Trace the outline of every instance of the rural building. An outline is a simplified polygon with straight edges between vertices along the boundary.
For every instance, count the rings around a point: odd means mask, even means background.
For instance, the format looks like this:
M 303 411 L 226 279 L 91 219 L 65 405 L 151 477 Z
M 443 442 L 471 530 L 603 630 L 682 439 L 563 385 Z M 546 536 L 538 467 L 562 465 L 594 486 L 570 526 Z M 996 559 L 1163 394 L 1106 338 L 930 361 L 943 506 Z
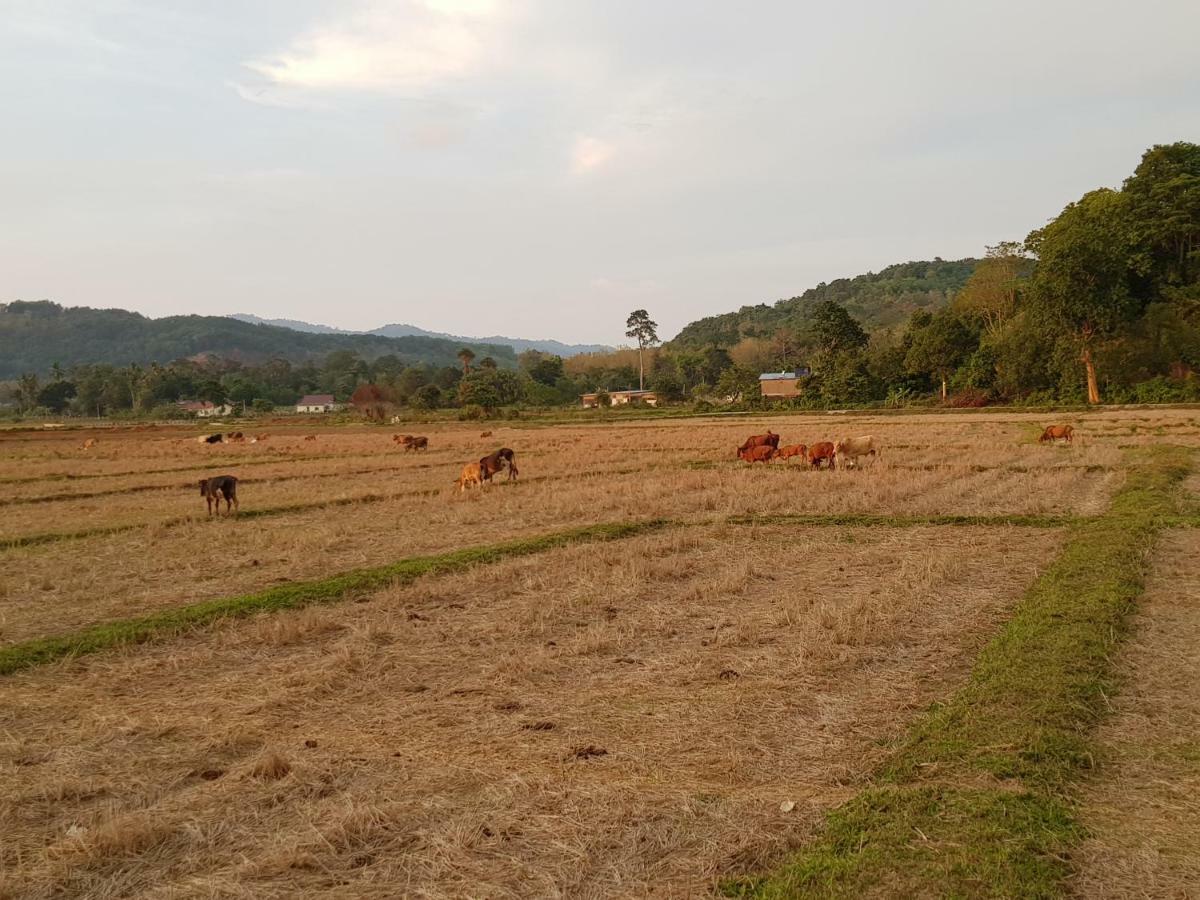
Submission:
M 314 395 L 305 395 L 296 403 L 296 413 L 320 413 L 331 412 L 338 408 L 333 395 L 327 394 L 318 394 Z
M 227 404 L 218 406 L 210 401 L 189 401 L 181 400 L 176 403 L 180 411 L 204 418 L 229 415 L 233 412 L 233 408 Z
M 651 406 L 657 406 L 658 400 L 656 392 L 647 390 L 619 390 L 608 392 L 610 406 L 625 405 L 635 401 Z M 581 400 L 584 408 L 594 408 L 599 406 L 599 393 L 582 394 Z
M 764 398 L 786 399 L 800 396 L 799 382 L 803 378 L 808 376 L 811 371 L 807 368 L 801 368 L 791 372 L 765 373 L 760 374 L 759 379 L 761 395 Z

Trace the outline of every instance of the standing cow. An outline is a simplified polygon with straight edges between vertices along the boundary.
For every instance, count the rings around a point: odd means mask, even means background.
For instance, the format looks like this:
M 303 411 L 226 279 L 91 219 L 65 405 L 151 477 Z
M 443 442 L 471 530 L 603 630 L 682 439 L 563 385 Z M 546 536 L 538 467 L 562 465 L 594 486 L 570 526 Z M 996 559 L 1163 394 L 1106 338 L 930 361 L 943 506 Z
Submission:
M 816 468 L 820 468 L 822 462 L 826 463 L 828 468 L 832 470 L 836 467 L 835 445 L 831 442 L 825 441 L 816 443 L 810 446 L 808 450 L 808 462 L 811 467 Z
M 857 459 L 867 456 L 878 456 L 878 445 L 874 436 L 869 435 L 852 438 L 847 438 L 837 441 L 834 446 L 834 454 L 836 461 L 846 468 L 858 468 Z

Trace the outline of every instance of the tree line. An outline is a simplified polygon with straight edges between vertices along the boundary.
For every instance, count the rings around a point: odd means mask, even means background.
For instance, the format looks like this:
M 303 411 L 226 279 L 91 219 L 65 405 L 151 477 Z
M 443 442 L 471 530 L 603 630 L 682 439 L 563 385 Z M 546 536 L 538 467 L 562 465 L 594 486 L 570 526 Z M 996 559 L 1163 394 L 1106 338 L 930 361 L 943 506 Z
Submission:
M 1089 192 L 1021 241 L 1004 241 L 988 248 L 985 258 L 970 262 L 969 276 L 942 303 L 915 310 L 902 327 L 866 329 L 841 302 L 815 293 L 801 312 L 788 300 L 791 322 L 771 330 L 755 330 L 707 319 L 717 330 L 706 345 L 697 345 L 695 322 L 688 342 L 676 339 L 655 354 L 648 385 L 669 398 L 735 400 L 754 397 L 759 372 L 811 368 L 801 384 L 800 406 L 900 404 L 934 399 L 961 406 L 994 403 L 1200 401 L 1200 249 L 1200 145 L 1182 142 L 1150 148 L 1120 190 L 1100 189 Z M 956 270 L 941 268 L 936 274 L 949 283 Z

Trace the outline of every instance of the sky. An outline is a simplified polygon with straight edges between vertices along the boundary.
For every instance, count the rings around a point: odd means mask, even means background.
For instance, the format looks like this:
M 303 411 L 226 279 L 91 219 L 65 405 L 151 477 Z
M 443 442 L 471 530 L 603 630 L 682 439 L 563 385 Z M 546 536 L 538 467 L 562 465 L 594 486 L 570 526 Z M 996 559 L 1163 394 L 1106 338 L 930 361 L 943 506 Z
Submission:
M 0 0 L 0 301 L 50 299 L 68 306 L 121 307 L 151 315 L 252 313 L 362 329 L 399 321 L 438 331 L 618 344 L 631 309 L 646 308 L 666 339 L 695 318 L 796 295 L 810 286 L 908 260 L 982 255 L 986 245 L 1023 237 L 1090 188 L 1119 185 L 1151 144 L 1200 139 L 1200 4 L 1196 0 L 985 2 L 862 0 L 856 3 L 680 0 L 193 0 Z

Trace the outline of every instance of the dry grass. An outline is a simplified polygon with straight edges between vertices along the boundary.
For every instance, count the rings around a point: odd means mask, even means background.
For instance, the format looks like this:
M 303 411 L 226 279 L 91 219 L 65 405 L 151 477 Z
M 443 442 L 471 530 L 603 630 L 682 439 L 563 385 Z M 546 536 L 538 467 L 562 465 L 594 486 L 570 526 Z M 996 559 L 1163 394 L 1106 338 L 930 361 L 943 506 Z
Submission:
M 481 442 L 478 425 L 434 425 L 428 454 L 401 454 L 381 429 L 327 429 L 315 443 L 273 427 L 269 444 L 201 448 L 183 431 L 105 432 L 97 449 L 83 454 L 80 434 L 0 434 L 0 478 L 17 498 L 115 492 L 6 506 L 0 535 L 74 531 L 91 525 L 130 524 L 129 532 L 0 551 L 0 644 L 339 572 L 602 521 L 669 517 L 693 526 L 612 544 L 571 547 L 375 593 L 365 602 L 261 616 L 169 641 L 62 663 L 0 681 L 0 896 L 396 896 L 688 896 L 708 891 L 720 875 L 753 870 L 804 839 L 825 810 L 849 797 L 919 708 L 951 691 L 1006 611 L 1060 544 L 1058 532 L 1015 528 L 719 526 L 723 517 L 751 515 L 1099 514 L 1124 478 L 1120 447 L 1200 443 L 1200 429 L 1190 410 L 1070 415 L 1080 437 L 1073 448 L 1035 444 L 1044 416 L 1004 414 L 778 417 L 493 428 L 494 437 Z M 765 427 L 802 442 L 873 432 L 885 449 L 871 469 L 833 473 L 738 465 L 731 448 Z M 160 523 L 203 510 L 198 493 L 182 486 L 220 469 L 244 477 L 243 509 L 408 491 L 404 499 L 330 507 L 269 517 Z M 451 488 L 462 462 L 502 444 L 517 449 L 521 482 L 459 497 Z
M 719 874 L 763 859 L 803 838 L 821 810 L 845 798 L 913 712 L 947 690 L 1058 541 L 1044 531 L 947 528 L 839 529 L 807 536 L 802 555 L 789 528 L 690 528 L 615 544 L 571 547 L 378 594 L 371 603 L 264 617 L 196 638 L 53 667 L 0 682 L 0 819 L 8 841 L 1 863 L 28 898 L 63 892 L 104 898 L 152 887 L 155 896 L 231 893 L 239 896 L 372 895 L 477 896 L 643 896 L 653 889 L 677 896 L 706 892 Z M 996 575 L 983 584 L 973 574 L 979 564 Z
M 400 454 L 383 431 L 336 433 L 317 442 L 323 454 L 342 453 L 344 460 L 297 458 L 252 469 L 241 495 L 245 509 L 409 491 L 405 499 L 327 508 L 263 519 L 204 521 L 199 497 L 178 472 L 142 477 L 139 483 L 179 484 L 177 490 L 18 506 L 10 509 L 1 527 L 6 534 L 70 531 L 82 526 L 147 523 L 131 531 L 7 551 L 4 558 L 21 561 L 0 577 L 0 642 L 13 642 L 153 610 L 380 563 L 415 553 L 432 553 L 591 522 L 658 515 L 689 520 L 748 514 L 1096 513 L 1121 479 L 1117 451 L 1099 444 L 1069 449 L 1038 447 L 1015 422 L 940 420 L 838 421 L 835 429 L 827 416 L 770 421 L 773 428 L 802 439 L 871 430 L 882 436 L 885 456 L 870 470 L 858 472 L 807 472 L 795 465 L 751 470 L 731 459 L 730 449 L 755 422 L 638 423 L 611 428 L 502 429 L 490 440 L 516 446 L 523 473 L 520 484 L 458 498 L 450 485 L 462 457 L 479 450 L 478 432 L 459 428 L 432 434 L 434 449 L 425 454 Z M 380 455 L 378 465 L 398 471 L 329 477 L 341 464 L 348 473 L 363 466 L 371 447 Z M 207 459 L 209 450 L 242 452 L 246 447 L 213 448 L 170 444 L 171 452 Z M 157 524 L 194 513 L 202 517 L 170 528 Z M 122 449 L 114 438 L 104 444 L 115 457 Z M 32 483 L 30 496 L 47 492 Z M 95 491 L 96 480 L 77 483 Z
M 1085 789 L 1081 816 L 1092 835 L 1075 855 L 1077 871 L 1072 887 L 1077 896 L 1117 898 L 1179 898 L 1196 896 L 1200 888 L 1200 691 L 1197 687 L 1200 657 L 1200 535 L 1190 531 L 1168 535 L 1134 622 L 1135 632 L 1121 658 L 1124 686 L 1113 702 L 1114 717 L 1100 729 L 1099 740 L 1105 751 L 1100 770 Z

